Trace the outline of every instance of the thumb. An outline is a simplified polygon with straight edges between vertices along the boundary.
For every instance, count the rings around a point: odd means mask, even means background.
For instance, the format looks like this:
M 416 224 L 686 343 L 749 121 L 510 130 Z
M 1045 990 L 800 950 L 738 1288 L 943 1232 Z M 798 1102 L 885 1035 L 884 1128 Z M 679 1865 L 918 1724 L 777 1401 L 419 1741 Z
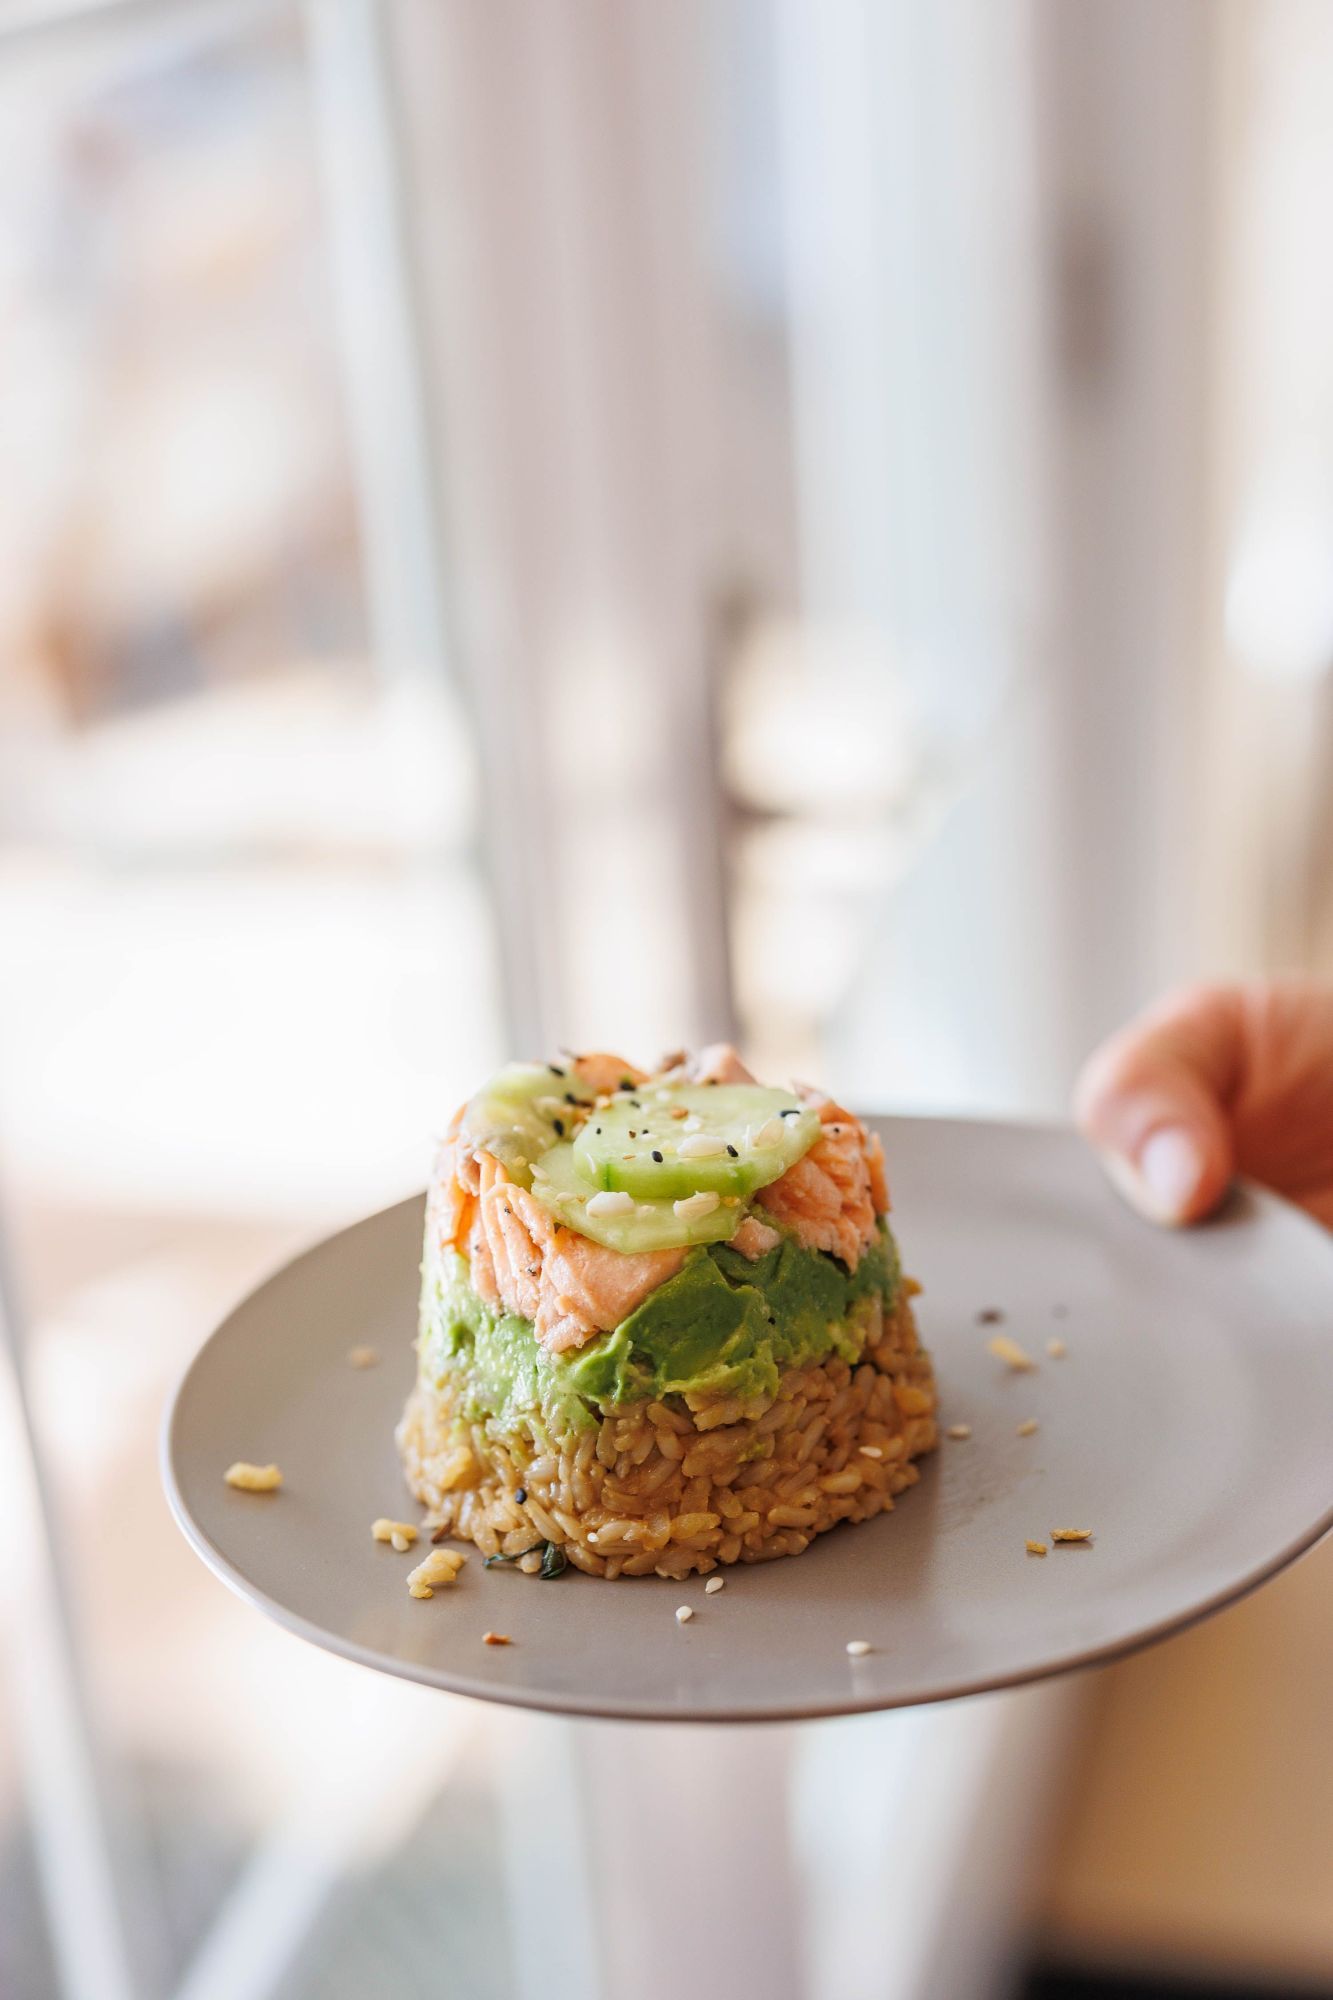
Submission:
M 1154 1221 L 1170 1224 L 1190 1223 L 1211 1211 L 1224 1195 L 1234 1170 L 1234 1151 L 1227 1106 L 1239 1072 L 1242 1049 L 1241 1009 L 1235 988 L 1198 987 L 1173 995 L 1131 1023 L 1095 1052 L 1081 1074 L 1074 1098 L 1079 1128 L 1101 1152 L 1113 1183 L 1135 1207 Z

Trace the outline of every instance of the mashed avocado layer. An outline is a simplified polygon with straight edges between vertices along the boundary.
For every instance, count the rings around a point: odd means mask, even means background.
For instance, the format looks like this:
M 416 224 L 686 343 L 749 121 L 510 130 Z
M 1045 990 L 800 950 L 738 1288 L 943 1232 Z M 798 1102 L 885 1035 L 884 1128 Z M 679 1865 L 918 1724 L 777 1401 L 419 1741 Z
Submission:
M 419 1347 L 423 1373 L 432 1382 L 467 1374 L 467 1420 L 508 1426 L 536 1411 L 564 1428 L 592 1422 L 602 1409 L 673 1393 L 708 1392 L 748 1398 L 775 1394 L 782 1372 L 838 1354 L 851 1361 L 860 1356 L 864 1335 L 857 1304 L 880 1292 L 888 1305 L 899 1283 L 896 1247 L 884 1222 L 854 1273 L 832 1256 L 804 1248 L 788 1238 L 755 1263 L 721 1244 L 692 1250 L 680 1272 L 652 1293 L 619 1327 L 564 1355 L 550 1356 L 538 1344 L 528 1320 L 488 1308 L 473 1289 L 466 1260 L 451 1251 L 425 1277 Z

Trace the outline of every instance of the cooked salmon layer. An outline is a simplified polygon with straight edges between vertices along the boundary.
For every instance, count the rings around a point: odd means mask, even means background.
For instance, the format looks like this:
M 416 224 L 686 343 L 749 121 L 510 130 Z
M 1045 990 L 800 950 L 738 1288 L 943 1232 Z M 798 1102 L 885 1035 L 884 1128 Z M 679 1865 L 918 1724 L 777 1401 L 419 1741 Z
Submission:
M 458 1249 L 468 1260 L 473 1285 L 483 1299 L 531 1322 L 540 1343 L 552 1354 L 579 1347 L 602 1331 L 612 1331 L 684 1264 L 685 1247 L 626 1254 L 560 1225 L 545 1206 L 468 1129 L 466 1105 L 457 1112 L 437 1159 L 427 1220 L 438 1249 Z M 802 1246 L 836 1255 L 853 1270 L 874 1239 L 876 1223 L 890 1208 L 882 1145 L 853 1114 L 809 1086 L 797 1085 L 794 1094 L 818 1115 L 821 1134 L 807 1153 L 754 1197 L 761 1212 L 741 1215 L 730 1243 L 753 1260 L 777 1244 L 784 1229 Z M 599 1053 L 573 1058 L 569 1071 L 596 1093 L 608 1092 L 627 1079 L 640 1088 L 685 1078 L 702 1083 L 754 1083 L 732 1047 L 716 1044 L 690 1063 L 683 1059 L 651 1077 L 614 1055 Z

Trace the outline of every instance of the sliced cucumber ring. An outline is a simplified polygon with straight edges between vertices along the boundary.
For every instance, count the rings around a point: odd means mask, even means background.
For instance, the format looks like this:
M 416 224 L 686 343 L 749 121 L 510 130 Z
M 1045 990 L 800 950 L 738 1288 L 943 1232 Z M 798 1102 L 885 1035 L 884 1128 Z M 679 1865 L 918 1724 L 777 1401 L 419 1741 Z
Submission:
M 756 1085 L 649 1084 L 618 1096 L 587 1119 L 573 1141 L 574 1160 L 581 1178 L 591 1188 L 626 1193 L 644 1201 L 673 1200 L 704 1190 L 743 1199 L 779 1177 L 815 1143 L 820 1131 L 819 1117 L 787 1092 Z
M 515 1181 L 528 1186 L 533 1162 L 565 1138 L 593 1101 L 594 1093 L 565 1065 L 515 1062 L 498 1071 L 467 1104 L 462 1126 L 469 1143 L 495 1156 Z
M 552 1146 L 532 1167 L 531 1192 L 559 1223 L 617 1252 L 628 1254 L 725 1241 L 731 1237 L 746 1213 L 742 1201 L 699 1190 L 684 1199 L 636 1200 L 623 1191 L 608 1191 L 589 1185 L 578 1167 L 574 1143 L 566 1141 Z

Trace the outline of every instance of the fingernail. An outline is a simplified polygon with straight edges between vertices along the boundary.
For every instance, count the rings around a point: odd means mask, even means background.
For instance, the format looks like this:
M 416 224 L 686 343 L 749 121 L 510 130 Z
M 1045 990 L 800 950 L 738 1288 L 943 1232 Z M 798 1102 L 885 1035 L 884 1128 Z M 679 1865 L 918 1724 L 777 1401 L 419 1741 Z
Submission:
M 1185 1128 L 1169 1126 L 1154 1131 L 1142 1146 L 1136 1164 L 1117 1158 L 1107 1161 L 1114 1182 L 1131 1203 L 1152 1220 L 1173 1225 L 1183 1220 L 1204 1172 L 1203 1154 L 1195 1138 Z

